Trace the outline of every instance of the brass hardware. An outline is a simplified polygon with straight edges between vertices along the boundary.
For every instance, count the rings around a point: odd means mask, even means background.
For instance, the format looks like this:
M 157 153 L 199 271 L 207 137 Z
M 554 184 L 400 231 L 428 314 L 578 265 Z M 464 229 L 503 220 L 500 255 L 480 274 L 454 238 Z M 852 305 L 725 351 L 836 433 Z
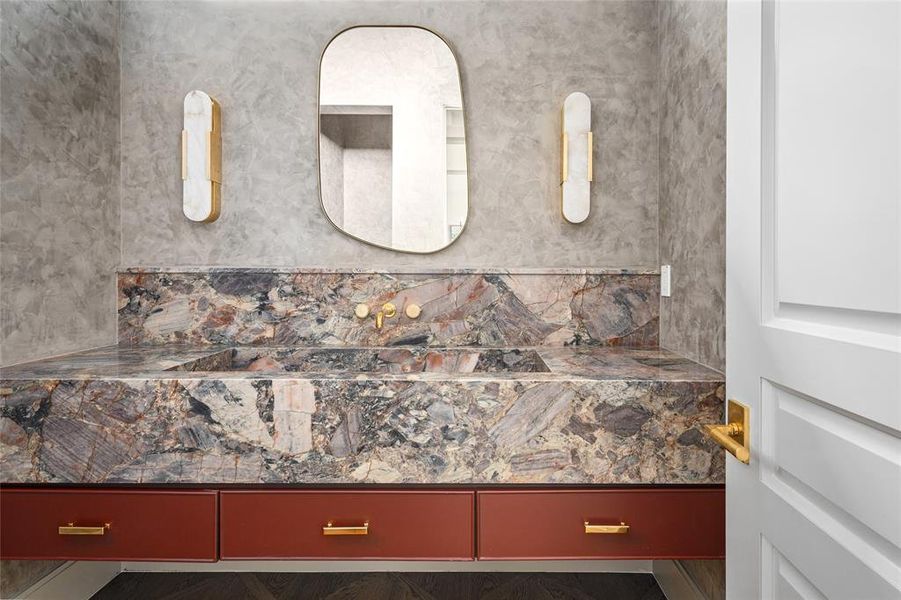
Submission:
M 410 304 L 406 306 L 405 311 L 406 316 L 411 319 L 417 319 L 421 314 L 421 307 L 416 304 Z
M 709 436 L 727 451 L 734 455 L 740 462 L 748 464 L 750 460 L 750 411 L 749 407 L 734 400 L 728 400 L 727 416 L 728 420 L 727 424 L 708 424 L 704 426 L 707 434 Z
M 569 146 L 568 141 L 568 134 L 564 132 L 561 139 L 562 148 L 561 149 L 562 154 L 561 165 L 561 184 L 566 182 L 568 179 L 568 150 Z
M 587 134 L 588 156 L 587 178 L 589 182 L 593 182 L 593 134 L 590 130 Z
M 630 526 L 622 522 L 617 525 L 593 525 L 586 521 L 584 523 L 585 534 L 625 534 L 629 532 Z
M 354 312 L 356 317 L 359 319 L 364 319 L 369 316 L 370 312 L 370 308 L 367 304 L 361 303 L 356 305 Z
M 183 181 L 187 179 L 187 132 L 184 128 L 181 133 L 181 177 Z
M 384 324 L 384 318 L 391 318 L 395 317 L 397 313 L 396 306 L 390 302 L 384 304 L 381 310 L 376 313 L 376 324 L 375 322 L 376 329 L 382 329 Z
M 73 522 L 69 522 L 67 525 L 58 527 L 58 535 L 104 535 L 106 531 L 110 529 L 111 525 L 109 522 L 101 526 L 75 526 Z
M 217 131 L 207 131 L 207 178 L 212 182 L 216 184 L 221 184 L 221 134 Z
M 211 200 L 212 208 L 211 213 L 205 222 L 212 222 L 219 218 L 221 210 L 222 155 L 221 124 L 221 106 L 215 99 L 211 98 L 212 104 L 212 121 L 211 130 L 208 134 L 208 176 L 211 182 Z
M 323 536 L 352 536 L 369 535 L 369 522 L 364 522 L 362 526 L 334 526 L 330 520 L 322 529 Z

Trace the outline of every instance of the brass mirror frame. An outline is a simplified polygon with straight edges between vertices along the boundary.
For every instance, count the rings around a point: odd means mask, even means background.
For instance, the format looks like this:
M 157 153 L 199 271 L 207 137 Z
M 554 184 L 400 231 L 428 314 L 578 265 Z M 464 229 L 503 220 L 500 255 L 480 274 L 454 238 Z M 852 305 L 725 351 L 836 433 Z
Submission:
M 408 254 L 427 255 L 443 251 L 458 241 L 466 230 L 469 222 L 471 209 L 471 186 L 469 176 L 471 164 L 467 131 L 468 120 L 462 75 L 459 58 L 456 51 L 445 36 L 429 28 L 417 25 L 373 24 L 357 25 L 344 28 L 334 35 L 325 46 L 320 54 L 317 87 L 317 103 L 316 107 L 317 115 L 316 141 L 317 149 L 317 177 L 320 207 L 330 224 L 343 235 L 371 246 L 379 248 Z M 463 132 L 466 147 L 467 189 L 467 217 L 457 237 L 438 249 L 425 251 L 399 249 L 369 241 L 347 232 L 334 222 L 326 209 L 322 195 L 321 140 L 321 119 L 322 71 L 323 59 L 328 48 L 338 37 L 349 31 L 364 28 L 374 28 L 378 29 L 397 28 L 419 29 L 431 33 L 444 42 L 454 59 L 460 91 L 461 103 L 464 117 Z

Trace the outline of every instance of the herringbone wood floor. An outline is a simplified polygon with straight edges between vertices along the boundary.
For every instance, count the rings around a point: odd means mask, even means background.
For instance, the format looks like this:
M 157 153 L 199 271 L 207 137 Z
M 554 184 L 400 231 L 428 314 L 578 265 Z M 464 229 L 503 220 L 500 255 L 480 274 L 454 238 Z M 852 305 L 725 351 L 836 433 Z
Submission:
M 338 600 L 560 600 L 568 599 L 641 600 L 666 600 L 651 574 L 481 573 L 210 573 L 126 573 L 118 576 L 94 596 L 94 600 L 134 599 L 149 600 L 229 600 L 233 599 L 266 600 L 315 600 L 319 599 Z

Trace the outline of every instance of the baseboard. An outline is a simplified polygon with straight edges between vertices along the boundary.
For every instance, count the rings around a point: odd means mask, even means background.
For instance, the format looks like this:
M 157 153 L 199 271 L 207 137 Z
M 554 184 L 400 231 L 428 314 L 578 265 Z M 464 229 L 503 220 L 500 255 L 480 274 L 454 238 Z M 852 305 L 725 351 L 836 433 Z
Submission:
M 652 572 L 659 586 L 668 600 L 708 600 L 697 586 L 685 570 L 676 560 L 654 560 L 652 564 Z
M 81 561 L 79 562 L 67 562 L 48 574 L 25 591 L 17 598 L 23 600 L 88 600 L 121 572 L 121 562 Z
M 264 561 L 223 561 L 212 563 L 130 562 L 122 562 L 122 572 L 294 572 L 298 573 L 335 572 L 568 572 L 601 573 L 605 572 L 626 573 L 651 573 L 651 560 L 626 561 L 622 560 L 522 561 L 309 561 Z

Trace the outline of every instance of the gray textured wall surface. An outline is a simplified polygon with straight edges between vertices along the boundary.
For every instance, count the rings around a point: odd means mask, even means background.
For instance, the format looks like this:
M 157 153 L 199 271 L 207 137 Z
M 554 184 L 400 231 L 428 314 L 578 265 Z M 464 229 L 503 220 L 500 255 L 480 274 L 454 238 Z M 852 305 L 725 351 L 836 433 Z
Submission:
M 119 180 L 118 155 L 119 116 L 118 5 L 112 2 L 18 1 L 0 2 L 0 181 L 0 363 L 7 364 L 115 342 L 115 268 L 119 259 Z
M 661 298 L 661 345 L 721 371 L 725 369 L 725 212 L 726 6 L 724 1 L 707 2 L 668 0 L 660 3 L 660 173 L 659 206 L 661 263 L 673 266 L 672 298 Z
M 543 266 L 653 266 L 657 264 L 657 9 L 654 1 L 604 2 L 495 2 L 473 1 L 397 2 L 147 2 L 127 0 L 122 7 L 122 265 L 317 266 L 390 268 L 395 266 L 490 267 Z M 404 255 L 364 246 L 334 230 L 321 211 L 318 194 L 316 149 L 317 84 L 320 53 L 332 36 L 344 28 L 359 24 L 413 24 L 431 28 L 445 36 L 456 52 L 462 73 L 471 171 L 471 210 L 466 232 L 450 248 L 431 256 Z M 178 138 L 182 125 L 181 100 L 190 89 L 202 89 L 218 99 L 223 109 L 223 212 L 217 223 L 202 225 L 186 222 L 181 213 Z M 559 107 L 567 94 L 578 89 L 589 94 L 594 104 L 596 182 L 590 221 L 578 226 L 564 224 L 559 207 Z
M 118 139 L 119 117 L 118 6 L 111 2 L 85 2 L 4 0 L 0 5 L 0 365 L 112 343 L 116 340 L 115 307 L 115 270 L 119 257 Z M 0 597 L 14 598 L 61 563 L 54 561 L 1 561 L 0 566 Z

